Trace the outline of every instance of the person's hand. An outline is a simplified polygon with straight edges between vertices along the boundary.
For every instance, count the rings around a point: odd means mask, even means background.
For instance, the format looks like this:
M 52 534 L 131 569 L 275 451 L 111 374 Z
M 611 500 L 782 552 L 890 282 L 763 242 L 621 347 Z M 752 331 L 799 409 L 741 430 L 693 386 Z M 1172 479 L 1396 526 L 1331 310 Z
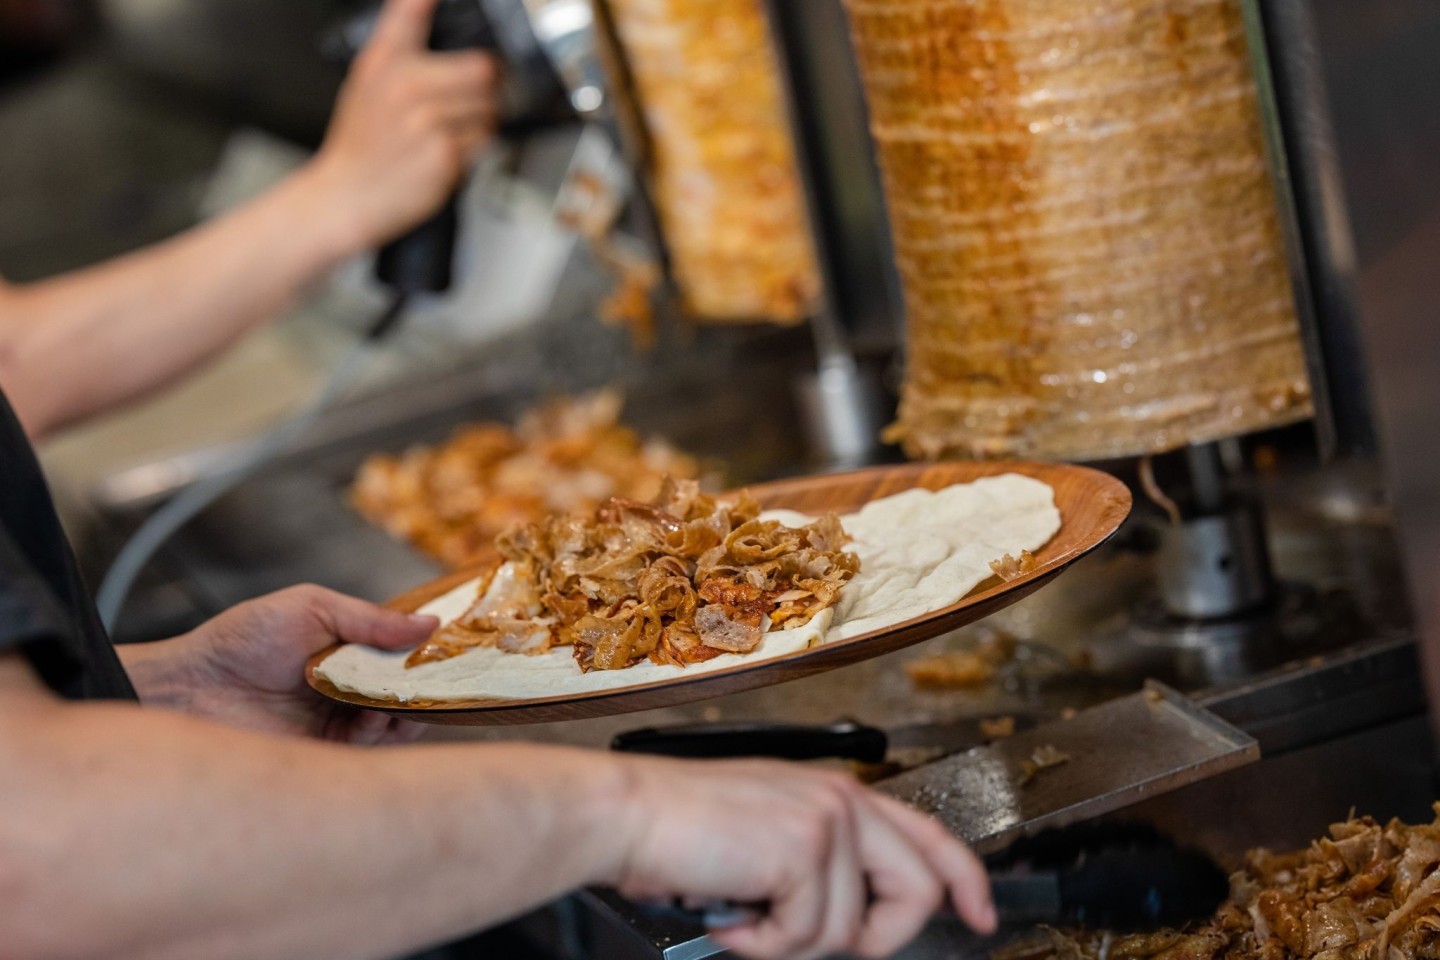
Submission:
M 432 52 L 427 47 L 436 0 L 387 0 L 371 39 L 354 62 L 340 93 L 323 145 L 305 174 L 325 197 L 325 206 L 346 222 L 346 239 L 357 250 L 378 246 L 405 232 L 434 212 L 453 191 L 480 148 L 492 138 L 498 112 L 498 66 L 490 55 L 477 51 Z
M 715 942 L 746 957 L 804 960 L 842 953 L 884 958 L 907 944 L 948 897 L 963 920 L 980 933 L 993 932 L 996 922 L 987 876 L 976 857 L 934 820 L 841 774 L 770 762 L 678 762 L 629 757 L 631 783 L 624 822 L 617 825 L 624 853 L 610 882 L 626 896 L 639 901 L 667 901 L 678 896 L 693 905 L 714 902 L 769 904 L 765 915 L 756 922 L 710 932 Z
M 340 640 L 388 650 L 405 650 L 425 640 L 439 625 L 433 617 L 409 616 L 315 586 L 301 586 L 284 590 L 234 607 L 183 636 L 157 644 L 121 647 L 123 659 L 145 700 L 148 686 L 156 692 L 155 701 L 168 702 L 192 714 L 259 731 L 374 744 L 414 740 L 421 727 L 380 713 L 347 709 L 322 698 L 309 688 L 302 673 L 309 657 Z

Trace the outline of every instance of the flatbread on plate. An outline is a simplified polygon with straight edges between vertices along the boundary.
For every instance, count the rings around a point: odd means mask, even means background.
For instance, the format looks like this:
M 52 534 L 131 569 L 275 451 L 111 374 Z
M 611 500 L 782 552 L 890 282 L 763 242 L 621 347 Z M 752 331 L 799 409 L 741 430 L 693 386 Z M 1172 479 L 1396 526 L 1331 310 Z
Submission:
M 1048 484 L 1013 472 L 933 491 L 913 489 L 875 501 L 840 519 L 861 562 L 859 573 L 845 586 L 838 604 L 819 613 L 806 627 L 766 632 L 759 648 L 747 654 L 727 654 L 683 667 L 643 662 L 627 669 L 581 672 L 568 646 L 531 656 L 481 647 L 446 660 L 405 668 L 406 652 L 389 653 L 357 645 L 344 646 L 317 665 L 315 673 L 342 690 L 379 700 L 436 702 L 487 699 L 520 700 L 587 693 L 686 677 L 748 665 L 898 624 L 950 605 L 992 576 L 990 562 L 1042 548 L 1060 528 L 1061 518 Z M 435 615 L 445 624 L 461 616 L 477 599 L 478 582 L 474 580 L 427 604 L 418 612 Z M 794 512 L 778 510 L 763 515 L 799 527 L 814 519 Z

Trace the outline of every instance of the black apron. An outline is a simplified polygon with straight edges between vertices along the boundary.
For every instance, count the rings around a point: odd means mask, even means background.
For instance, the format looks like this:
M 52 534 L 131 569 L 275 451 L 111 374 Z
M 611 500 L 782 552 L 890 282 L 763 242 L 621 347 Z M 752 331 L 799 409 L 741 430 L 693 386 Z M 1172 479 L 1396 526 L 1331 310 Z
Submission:
M 45 684 L 61 695 L 74 699 L 135 699 L 135 692 L 104 630 L 60 524 L 49 491 L 33 451 L 5 397 L 0 392 L 0 652 L 18 651 L 29 661 Z

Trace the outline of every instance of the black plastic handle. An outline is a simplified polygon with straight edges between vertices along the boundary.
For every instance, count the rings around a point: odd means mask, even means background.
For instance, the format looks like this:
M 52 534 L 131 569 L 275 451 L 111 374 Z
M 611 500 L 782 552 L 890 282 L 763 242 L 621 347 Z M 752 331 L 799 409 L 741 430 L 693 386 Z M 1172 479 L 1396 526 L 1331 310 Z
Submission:
M 804 725 L 757 723 L 715 723 L 639 729 L 619 734 L 611 741 L 613 751 L 708 759 L 755 757 L 792 760 L 845 759 L 868 763 L 881 763 L 888 751 L 888 739 L 884 731 L 852 721 L 843 721 L 830 725 Z
M 377 256 L 375 272 L 378 279 L 398 294 L 442 293 L 452 286 L 455 254 L 459 229 L 458 192 L 429 219 L 385 246 Z M 453 51 L 469 49 L 499 50 L 499 43 L 483 9 L 477 0 L 444 0 L 435 11 L 429 47 L 437 51 Z
M 377 278 L 398 294 L 437 293 L 449 290 L 453 280 L 453 266 L 459 229 L 458 196 L 453 196 L 431 218 L 382 248 L 377 255 L 375 270 Z
M 1067 924 L 1123 932 L 1140 932 L 1204 921 L 1213 915 L 1229 895 L 1228 875 L 1207 856 L 1195 850 L 1176 847 L 1167 837 L 1128 847 L 1120 834 L 1103 835 L 1083 828 L 1053 831 L 1045 839 L 1042 859 L 1058 857 L 1066 862 L 1045 867 L 1022 858 L 998 870 L 993 862 L 989 867 L 992 898 L 1002 924 Z M 753 921 L 768 912 L 768 904 L 719 901 L 697 905 L 673 901 L 641 905 L 652 916 L 715 929 Z M 952 919 L 948 904 L 937 913 L 937 918 Z
M 1075 919 L 1066 912 L 1061 899 L 1057 875 L 1052 872 L 1035 874 L 990 874 L 992 897 L 1001 924 L 1027 924 L 1060 923 Z M 638 904 L 639 910 L 656 919 L 682 923 L 713 930 L 755 922 L 769 912 L 768 904 L 718 901 L 697 905 L 688 905 L 678 900 Z M 959 918 L 948 898 L 936 911 L 933 920 L 953 921 Z

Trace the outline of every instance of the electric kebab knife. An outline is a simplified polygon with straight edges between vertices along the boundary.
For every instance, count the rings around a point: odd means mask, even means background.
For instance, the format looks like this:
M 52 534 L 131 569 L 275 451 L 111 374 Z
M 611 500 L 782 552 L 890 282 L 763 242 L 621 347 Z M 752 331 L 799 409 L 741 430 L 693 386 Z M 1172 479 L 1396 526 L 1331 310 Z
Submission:
M 620 146 L 636 138 L 623 136 L 620 106 L 607 92 L 607 69 L 603 59 L 603 31 L 590 0 L 441 0 L 434 14 L 429 46 L 436 51 L 483 50 L 493 52 L 503 65 L 499 135 L 512 138 L 536 129 L 579 119 L 585 123 L 590 146 L 573 164 L 566 183 L 607 185 L 599 217 L 613 216 L 630 199 L 640 200 L 639 218 L 647 222 L 651 216 L 629 170 L 636 162 Z M 375 276 L 398 297 L 446 292 L 453 283 L 456 248 L 460 231 L 459 192 L 428 220 L 380 249 L 376 259 Z M 329 30 L 321 40 L 322 54 L 336 63 L 350 63 L 372 35 L 380 7 L 372 6 Z M 586 205 L 594 206 L 594 190 L 571 190 Z M 397 309 L 387 323 L 378 326 L 371 336 L 380 336 L 399 314 Z M 576 201 L 562 197 L 558 205 L 572 208 Z
M 1046 924 L 1108 930 L 1120 933 L 1143 932 L 1202 921 L 1211 918 L 1229 895 L 1229 876 L 1205 854 L 1183 847 L 1145 826 L 1125 824 L 1086 824 L 1052 830 L 1020 841 L 987 862 L 993 899 L 1002 926 Z M 698 906 L 675 902 L 641 907 L 651 915 L 693 923 L 712 930 L 754 922 L 766 913 L 766 904 L 707 903 Z M 953 910 L 947 903 L 936 919 L 955 920 Z

